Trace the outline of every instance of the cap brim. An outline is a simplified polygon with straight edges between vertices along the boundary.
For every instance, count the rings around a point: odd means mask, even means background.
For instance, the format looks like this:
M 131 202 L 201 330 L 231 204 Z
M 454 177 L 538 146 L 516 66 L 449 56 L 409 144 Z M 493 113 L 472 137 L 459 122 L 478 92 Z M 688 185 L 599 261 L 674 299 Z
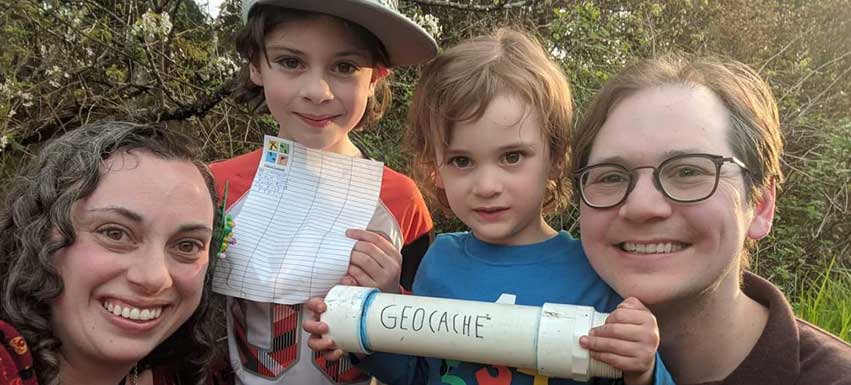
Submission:
M 382 43 L 388 53 L 391 67 L 418 64 L 428 60 L 436 55 L 438 47 L 432 36 L 421 27 L 400 13 L 373 2 L 360 0 L 259 0 L 254 4 L 266 4 L 332 15 L 355 23 L 365 28 L 377 37 Z

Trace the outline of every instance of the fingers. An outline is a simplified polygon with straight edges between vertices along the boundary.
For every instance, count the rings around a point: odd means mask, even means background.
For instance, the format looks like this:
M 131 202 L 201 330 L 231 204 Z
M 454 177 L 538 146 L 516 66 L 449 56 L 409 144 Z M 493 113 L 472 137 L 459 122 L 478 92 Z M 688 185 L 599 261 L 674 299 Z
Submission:
M 311 350 L 322 353 L 323 357 L 330 361 L 338 360 L 344 353 L 342 350 L 336 347 L 333 340 L 326 334 L 322 335 L 318 334 L 311 334 L 308 339 L 308 346 Z M 312 323 L 316 321 L 305 321 L 303 326 L 307 331 L 309 326 L 308 323 Z M 327 330 L 327 325 L 325 327 Z
M 645 307 L 641 302 L 634 298 L 630 297 L 623 301 L 607 318 L 604 325 L 619 324 L 646 325 L 651 323 L 655 329 L 657 322 L 655 317 L 650 310 Z
M 628 297 L 617 306 L 618 309 L 624 308 L 629 309 L 643 310 L 650 311 L 641 301 L 634 297 Z
M 353 248 L 353 253 L 358 252 L 374 258 L 375 262 L 382 268 L 391 268 L 397 265 L 401 265 L 401 255 L 392 243 L 383 236 L 376 232 L 351 229 L 346 232 L 349 237 L 358 241 Z
M 654 341 L 658 344 L 659 337 L 657 323 L 655 317 L 649 310 L 639 310 L 634 308 L 624 307 L 619 307 L 609 315 L 603 325 L 593 328 L 589 334 L 595 336 L 617 338 L 636 342 L 641 341 Z
M 343 352 L 335 346 L 333 339 L 326 334 L 329 332 L 329 326 L 324 322 L 320 321 L 320 316 L 328 309 L 322 297 L 315 297 L 308 300 L 305 305 L 312 317 L 303 321 L 302 328 L 310 335 L 308 339 L 308 346 L 313 350 L 321 353 L 327 360 L 337 360 L 342 356 Z
M 395 293 L 399 291 L 399 277 L 401 273 L 401 255 L 391 242 L 377 232 L 349 229 L 346 235 L 357 240 L 350 257 L 350 264 L 346 274 L 360 286 L 376 287 L 385 292 Z M 342 281 L 350 281 L 345 276 Z
M 320 315 L 327 310 L 327 306 L 324 301 L 323 297 L 313 297 L 308 300 L 305 305 L 312 313 L 315 319 L 315 320 L 319 320 Z
M 588 349 L 592 358 L 623 370 L 625 379 L 630 378 L 630 382 L 640 379 L 637 383 L 643 383 L 653 371 L 656 352 L 660 342 L 658 327 L 655 317 L 641 302 L 634 298 L 627 298 L 608 316 L 604 324 L 591 329 L 588 336 L 580 337 L 580 345 L 584 348 Z
M 317 320 L 308 319 L 303 322 L 302 326 L 305 331 L 311 334 L 319 335 L 323 335 L 328 333 L 329 329 L 328 325 L 324 322 Z
M 648 327 L 644 325 L 626 324 L 604 324 L 589 331 L 589 337 L 612 338 L 629 342 L 641 342 L 646 340 L 651 341 L 654 337 L 655 333 Z
M 592 358 L 607 363 L 624 371 L 643 371 L 650 367 L 655 360 L 655 352 L 657 351 L 648 345 L 623 340 L 615 338 L 587 336 L 580 337 L 580 345 L 589 350 Z
M 346 274 L 339 282 L 338 284 L 342 285 L 355 286 L 363 286 L 353 277 L 349 274 Z

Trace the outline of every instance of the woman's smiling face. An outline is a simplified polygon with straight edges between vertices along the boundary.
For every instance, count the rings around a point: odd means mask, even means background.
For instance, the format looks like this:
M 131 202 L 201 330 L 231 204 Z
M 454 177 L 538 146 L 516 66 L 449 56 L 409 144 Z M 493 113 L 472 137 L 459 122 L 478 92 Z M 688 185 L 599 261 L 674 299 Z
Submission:
M 61 351 L 64 361 L 86 360 L 103 364 L 134 363 L 141 359 L 172 334 L 192 315 L 200 302 L 207 268 L 214 213 L 213 203 L 203 177 L 194 164 L 181 160 L 163 160 L 148 152 L 140 150 L 113 154 L 103 162 L 100 184 L 91 195 L 74 203 L 71 214 L 76 239 L 73 244 L 54 253 L 54 263 L 63 281 L 63 291 L 52 306 L 52 327 L 56 336 L 62 341 Z

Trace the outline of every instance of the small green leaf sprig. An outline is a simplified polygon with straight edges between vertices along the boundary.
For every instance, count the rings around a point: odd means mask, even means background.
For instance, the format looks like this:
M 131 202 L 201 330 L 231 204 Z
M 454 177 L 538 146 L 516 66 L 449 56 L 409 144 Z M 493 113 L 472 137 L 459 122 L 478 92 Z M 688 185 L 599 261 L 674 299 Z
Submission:
M 233 230 L 235 223 L 232 215 L 226 212 L 226 206 L 228 191 L 228 183 L 226 182 L 224 189 L 224 193 L 218 208 L 219 212 L 212 242 L 212 245 L 218 245 L 216 256 L 221 259 L 226 258 L 226 253 L 230 246 L 236 244 L 236 239 L 234 236 Z

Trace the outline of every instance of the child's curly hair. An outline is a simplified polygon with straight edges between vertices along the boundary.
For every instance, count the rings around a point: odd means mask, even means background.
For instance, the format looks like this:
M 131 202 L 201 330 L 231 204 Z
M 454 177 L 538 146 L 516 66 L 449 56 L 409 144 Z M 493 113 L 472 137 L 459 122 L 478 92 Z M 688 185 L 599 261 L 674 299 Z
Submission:
M 569 202 L 571 179 L 565 174 L 573 116 L 573 102 L 568 80 L 561 68 L 547 53 L 538 41 L 526 33 L 510 29 L 500 29 L 491 34 L 469 39 L 447 50 L 429 63 L 424 69 L 418 84 L 409 110 L 408 123 L 407 147 L 415 155 L 412 167 L 412 174 L 432 204 L 438 203 L 445 213 L 449 213 L 445 191 L 437 187 L 435 181 L 440 165 L 436 157 L 435 148 L 448 146 L 455 123 L 479 120 L 497 96 L 511 95 L 523 101 L 541 116 L 542 135 L 546 138 L 553 170 L 544 204 L 544 213 L 556 211 Z

